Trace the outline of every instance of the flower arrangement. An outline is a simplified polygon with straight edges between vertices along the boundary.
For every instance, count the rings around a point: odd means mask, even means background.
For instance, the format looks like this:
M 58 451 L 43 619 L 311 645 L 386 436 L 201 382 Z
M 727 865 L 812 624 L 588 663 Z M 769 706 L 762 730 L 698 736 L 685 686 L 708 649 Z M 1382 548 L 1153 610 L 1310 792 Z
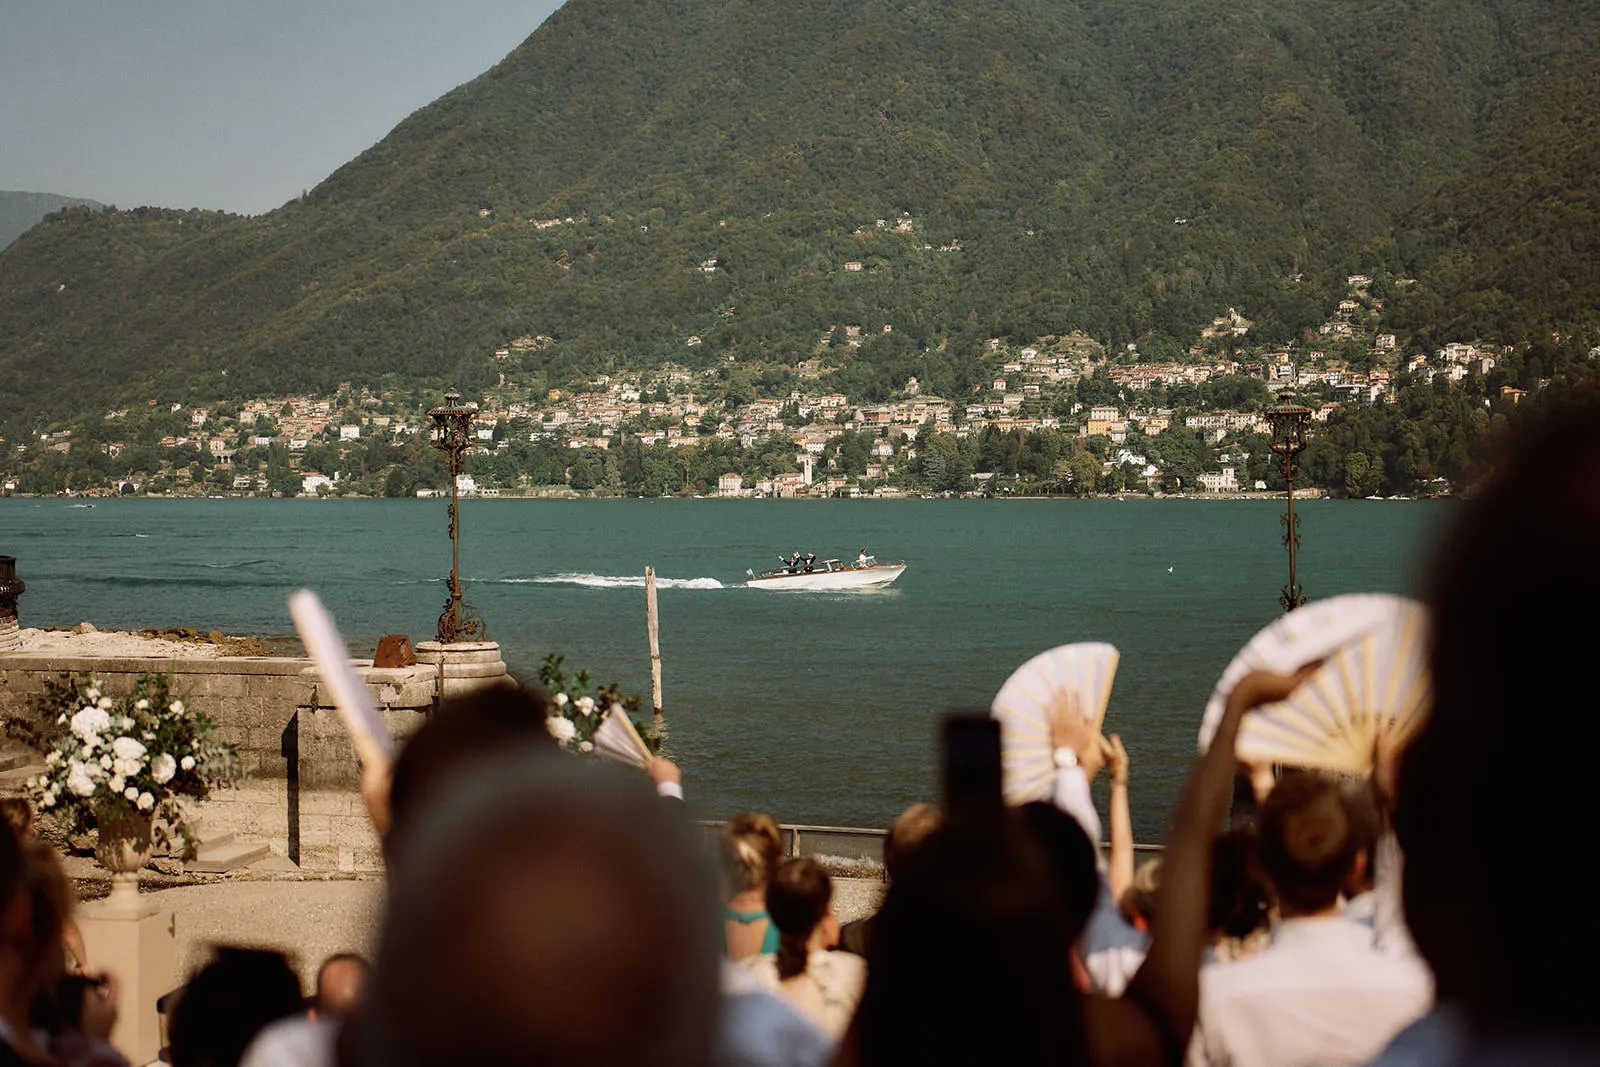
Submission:
M 540 684 L 550 693 L 551 701 L 545 724 L 548 731 L 565 750 L 582 755 L 595 754 L 602 724 L 608 716 L 621 716 L 633 722 L 635 731 L 653 756 L 658 753 L 665 734 L 659 721 L 643 726 L 631 717 L 640 707 L 639 696 L 622 696 L 616 683 L 591 689 L 590 675 L 584 669 L 569 677 L 563 669 L 564 656 L 551 655 L 544 660 L 539 671 Z
M 236 748 L 213 739 L 214 723 L 209 716 L 188 708 L 171 690 L 171 678 L 165 675 L 140 675 L 128 695 L 118 699 L 106 694 L 98 678 L 81 674 L 53 685 L 37 705 L 36 731 L 46 750 L 46 772 L 27 783 L 42 812 L 54 815 L 72 831 L 82 833 L 107 822 L 143 817 L 152 820 L 155 842 L 167 845 L 181 837 L 185 857 L 192 855 L 195 841 L 178 798 L 200 799 L 240 776 L 240 761 Z

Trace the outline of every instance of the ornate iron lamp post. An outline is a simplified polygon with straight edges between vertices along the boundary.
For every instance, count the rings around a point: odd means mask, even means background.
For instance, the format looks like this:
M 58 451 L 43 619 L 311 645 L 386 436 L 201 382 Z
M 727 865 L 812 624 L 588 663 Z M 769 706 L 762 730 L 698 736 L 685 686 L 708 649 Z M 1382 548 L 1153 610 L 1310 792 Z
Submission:
M 438 621 L 437 640 L 442 644 L 450 644 L 465 640 L 483 640 L 486 635 L 486 624 L 463 599 L 458 575 L 459 563 L 458 507 L 459 499 L 459 477 L 464 467 L 464 455 L 471 446 L 471 424 L 478 410 L 476 404 L 461 405 L 459 393 L 446 393 L 444 404 L 427 412 L 432 420 L 431 444 L 445 453 L 447 470 L 450 477 L 449 533 L 452 544 L 452 566 L 448 580 L 449 599 Z
M 1296 456 L 1306 447 L 1305 432 L 1311 416 L 1311 409 L 1286 402 L 1265 412 L 1272 433 L 1270 450 L 1279 457 L 1280 466 L 1287 485 L 1287 510 L 1281 521 L 1285 528 L 1284 541 L 1289 557 L 1289 580 L 1280 597 L 1280 605 L 1288 612 L 1306 603 L 1306 599 L 1296 579 L 1296 557 L 1299 540 L 1299 520 L 1293 509 Z

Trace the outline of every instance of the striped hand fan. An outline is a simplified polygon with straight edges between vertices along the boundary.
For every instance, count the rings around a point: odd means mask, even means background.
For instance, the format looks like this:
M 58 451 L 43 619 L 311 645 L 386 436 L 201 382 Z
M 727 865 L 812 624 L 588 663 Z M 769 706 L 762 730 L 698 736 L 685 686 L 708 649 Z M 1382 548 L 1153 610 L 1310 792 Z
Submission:
M 1428 631 L 1426 615 L 1418 605 L 1410 605 L 1334 653 L 1284 701 L 1264 706 L 1247 715 L 1241 724 L 1236 750 L 1240 759 L 1253 763 L 1284 764 L 1369 777 L 1372 773 L 1374 748 L 1379 735 L 1387 733 L 1396 747 L 1402 747 L 1425 718 L 1431 703 L 1432 690 L 1426 657 Z
M 1258 669 L 1290 674 L 1308 663 L 1324 659 L 1401 614 L 1423 610 L 1414 600 L 1390 594 L 1349 594 L 1316 601 L 1281 616 L 1253 636 L 1223 672 L 1206 707 L 1199 732 L 1199 751 L 1205 752 L 1222 716 L 1227 698 L 1242 677 Z
M 654 757 L 625 711 L 619 709 L 607 712 L 592 736 L 596 752 L 600 755 L 618 762 L 643 769 Z
M 1104 719 L 1120 655 L 1115 647 L 1107 643 L 1077 643 L 1059 646 L 1035 656 L 1012 673 L 995 697 L 990 710 L 1001 726 L 1005 802 L 1019 804 L 1050 798 L 1055 773 L 1048 721 L 1050 709 L 1064 704 L 1075 693 L 1085 717 L 1098 731 Z

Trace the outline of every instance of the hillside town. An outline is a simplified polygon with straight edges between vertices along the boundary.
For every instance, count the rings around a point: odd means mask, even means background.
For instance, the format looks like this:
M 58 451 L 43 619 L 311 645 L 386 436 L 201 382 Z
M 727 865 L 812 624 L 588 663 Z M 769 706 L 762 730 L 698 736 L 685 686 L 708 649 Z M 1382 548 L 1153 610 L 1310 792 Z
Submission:
M 790 367 L 764 368 L 726 358 L 700 368 L 671 362 L 647 371 L 591 375 L 579 382 L 545 389 L 518 387 L 515 360 L 552 342 L 550 337 L 519 337 L 487 354 L 500 384 L 479 397 L 472 427 L 477 443 L 458 489 L 471 496 L 628 493 L 733 497 L 887 497 L 932 493 L 1234 493 L 1282 489 L 1268 450 L 1267 407 L 1288 401 L 1310 408 L 1313 432 L 1344 410 L 1397 403 L 1404 388 L 1477 388 L 1485 407 L 1520 402 L 1525 389 L 1493 380 L 1498 361 L 1514 350 L 1487 343 L 1451 342 L 1431 352 L 1408 350 L 1381 328 L 1382 301 L 1368 295 L 1369 278 L 1351 274 L 1348 292 L 1306 345 L 1263 351 L 1250 345 L 1251 322 L 1232 308 L 1201 332 L 1186 361 L 1144 362 L 1134 344 L 1114 353 L 1082 334 L 1045 337 L 1020 347 L 994 337 L 984 347 L 985 376 L 963 396 L 933 396 L 914 375 L 878 403 L 827 388 L 831 369 L 863 343 L 862 326 L 842 323 L 817 339 L 816 355 Z M 77 425 L 41 427 L 29 441 L 0 442 L 0 493 L 292 496 L 427 495 L 449 491 L 447 478 L 430 442 L 429 397 L 391 395 L 346 382 L 331 396 L 299 394 L 199 405 L 154 398 Z M 756 371 L 789 384 L 764 396 L 749 390 Z M 1449 492 L 1448 479 L 1433 477 L 1427 488 Z

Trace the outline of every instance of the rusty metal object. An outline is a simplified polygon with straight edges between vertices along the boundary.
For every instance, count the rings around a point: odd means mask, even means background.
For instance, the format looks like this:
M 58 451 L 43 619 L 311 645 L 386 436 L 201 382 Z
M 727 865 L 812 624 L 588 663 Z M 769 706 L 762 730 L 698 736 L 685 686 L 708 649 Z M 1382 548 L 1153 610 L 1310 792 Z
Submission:
M 373 667 L 378 668 L 398 668 L 414 666 L 417 662 L 415 652 L 407 635 L 385 635 L 380 639 L 374 654 Z
M 1280 597 L 1280 605 L 1287 612 L 1305 604 L 1307 599 L 1296 579 L 1296 556 L 1300 540 L 1299 519 L 1294 512 L 1294 478 L 1297 468 L 1296 456 L 1306 447 L 1305 433 L 1312 415 L 1311 409 L 1286 402 L 1264 412 L 1272 431 L 1270 450 L 1278 456 L 1287 487 L 1287 510 L 1280 520 L 1285 529 L 1283 540 L 1289 554 L 1289 580 Z
M 464 457 L 472 442 L 471 425 L 478 411 L 477 404 L 461 404 L 459 394 L 452 391 L 446 394 L 444 405 L 430 410 L 428 414 L 432 420 L 431 444 L 445 453 L 447 470 L 450 478 L 449 532 L 452 544 L 452 566 L 448 580 L 449 598 L 438 621 L 437 640 L 443 644 L 487 639 L 486 624 L 464 600 L 459 579 L 459 528 L 458 523 L 459 477 L 464 469 Z

